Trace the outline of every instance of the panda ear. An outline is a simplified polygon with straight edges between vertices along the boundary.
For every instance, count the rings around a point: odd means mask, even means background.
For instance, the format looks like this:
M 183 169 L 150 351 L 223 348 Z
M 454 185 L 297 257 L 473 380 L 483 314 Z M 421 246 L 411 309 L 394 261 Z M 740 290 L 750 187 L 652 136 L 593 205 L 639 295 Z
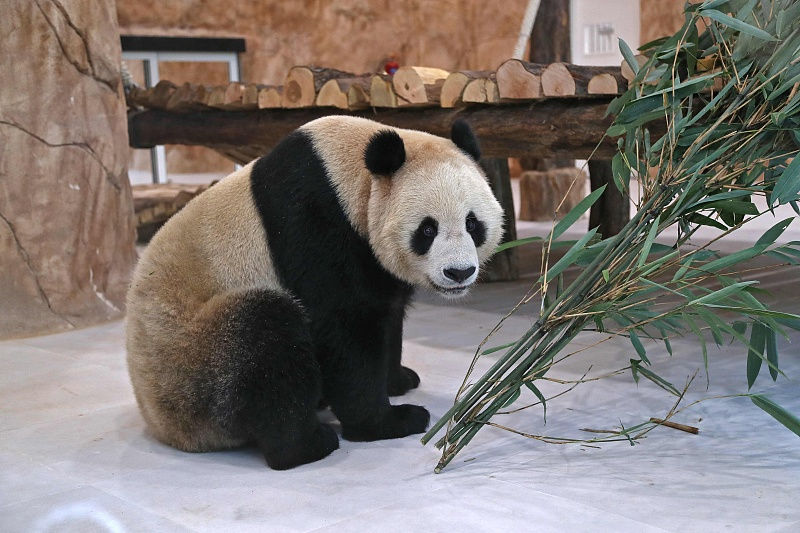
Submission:
M 480 160 L 481 154 L 479 144 L 468 123 L 462 119 L 458 119 L 452 124 L 451 134 L 451 138 L 455 145 L 464 152 L 473 158 L 476 162 Z
M 396 131 L 387 129 L 380 131 L 373 135 L 365 149 L 364 158 L 367 169 L 372 173 L 381 176 L 388 176 L 393 174 L 404 164 L 406 156 L 404 144 L 403 140 Z

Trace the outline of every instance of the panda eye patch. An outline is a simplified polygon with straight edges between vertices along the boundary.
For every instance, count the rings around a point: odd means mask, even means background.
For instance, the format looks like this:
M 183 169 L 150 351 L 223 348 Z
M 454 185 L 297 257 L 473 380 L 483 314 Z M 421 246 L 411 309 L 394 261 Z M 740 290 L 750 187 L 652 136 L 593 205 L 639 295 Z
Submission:
M 432 245 L 434 240 L 438 233 L 438 222 L 434 219 L 430 217 L 426 217 L 417 228 L 412 235 L 410 244 L 412 251 L 418 255 L 425 255 L 429 250 Z
M 486 228 L 484 223 L 478 219 L 474 213 L 470 211 L 466 218 L 466 229 L 472 238 L 476 247 L 480 247 L 486 240 Z

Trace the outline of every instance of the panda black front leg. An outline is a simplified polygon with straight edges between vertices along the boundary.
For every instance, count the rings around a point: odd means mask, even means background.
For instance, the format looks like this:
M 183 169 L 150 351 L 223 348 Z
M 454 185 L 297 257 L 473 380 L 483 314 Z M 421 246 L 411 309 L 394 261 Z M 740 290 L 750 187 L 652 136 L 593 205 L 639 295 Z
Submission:
M 328 347 L 319 354 L 320 363 L 323 369 L 324 393 L 334 413 L 341 422 L 343 438 L 353 441 L 368 441 L 397 438 L 424 432 L 431 417 L 425 408 L 415 405 L 390 405 L 387 392 L 387 382 L 389 355 L 386 349 L 385 328 L 381 327 L 387 315 L 381 310 L 362 306 L 357 310 L 349 309 L 347 314 L 339 314 L 335 327 L 328 328 L 328 341 L 323 344 Z
M 396 300 L 389 313 L 384 331 L 389 361 L 387 388 L 388 396 L 400 396 L 412 389 L 418 387 L 420 383 L 419 375 L 413 370 L 401 364 L 403 325 L 405 310 L 411 291 Z

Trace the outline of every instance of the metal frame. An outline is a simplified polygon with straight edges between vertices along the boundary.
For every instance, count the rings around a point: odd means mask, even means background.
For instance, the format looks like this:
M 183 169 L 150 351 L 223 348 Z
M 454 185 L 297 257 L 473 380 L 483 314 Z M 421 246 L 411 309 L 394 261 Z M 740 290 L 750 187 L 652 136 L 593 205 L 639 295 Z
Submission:
M 165 61 L 196 62 L 220 62 L 228 64 L 229 81 L 240 81 L 240 72 L 239 57 L 236 52 L 170 52 L 148 51 L 122 51 L 122 60 L 143 60 L 145 77 L 145 87 L 154 87 L 159 81 L 159 62 Z M 165 145 L 158 145 L 151 149 L 153 183 L 167 183 L 167 173 Z

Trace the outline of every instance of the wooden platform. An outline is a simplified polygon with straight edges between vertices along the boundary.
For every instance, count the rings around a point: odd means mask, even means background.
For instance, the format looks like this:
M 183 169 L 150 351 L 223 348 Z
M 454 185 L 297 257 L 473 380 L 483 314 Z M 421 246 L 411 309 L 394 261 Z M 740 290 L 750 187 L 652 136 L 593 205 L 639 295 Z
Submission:
M 154 185 L 137 185 L 132 187 L 137 235 L 137 242 L 148 242 L 159 228 L 172 216 L 185 206 L 191 199 L 207 189 L 209 185 L 152 184 Z

